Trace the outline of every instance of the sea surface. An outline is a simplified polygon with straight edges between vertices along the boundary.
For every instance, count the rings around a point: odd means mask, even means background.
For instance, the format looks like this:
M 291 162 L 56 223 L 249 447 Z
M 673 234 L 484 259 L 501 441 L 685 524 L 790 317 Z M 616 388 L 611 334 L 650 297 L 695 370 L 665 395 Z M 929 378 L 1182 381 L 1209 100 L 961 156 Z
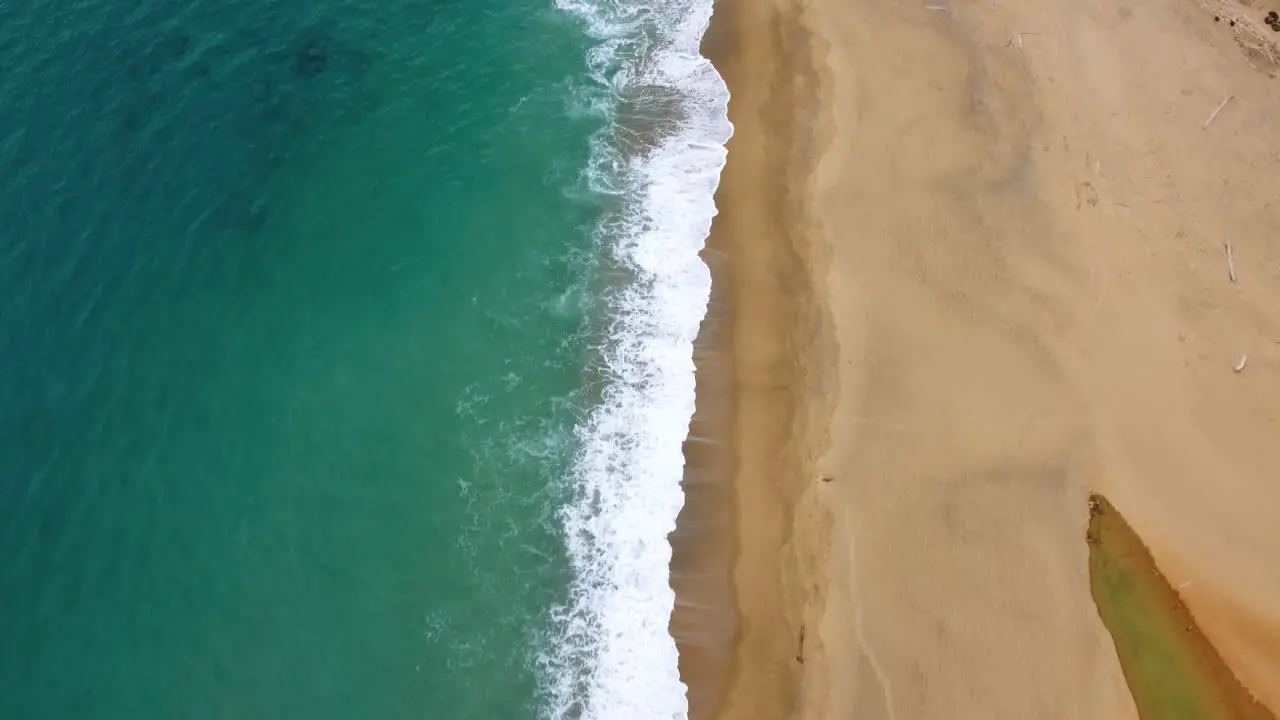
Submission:
M 683 500 L 681 446 L 693 407 L 692 343 L 705 312 L 711 277 L 700 259 L 729 128 L 724 83 L 698 52 L 711 0 L 328 0 L 187 0 L 0 2 L 0 719 L 266 718 L 683 718 L 687 707 L 670 632 L 669 535 Z

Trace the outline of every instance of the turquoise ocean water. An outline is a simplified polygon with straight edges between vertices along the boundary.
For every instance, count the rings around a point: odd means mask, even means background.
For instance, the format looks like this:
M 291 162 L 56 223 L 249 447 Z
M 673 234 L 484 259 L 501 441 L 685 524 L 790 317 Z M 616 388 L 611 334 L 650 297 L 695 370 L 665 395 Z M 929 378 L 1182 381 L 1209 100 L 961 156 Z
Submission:
M 0 718 L 683 718 L 686 705 L 669 633 L 668 537 L 680 506 L 681 447 L 693 403 L 692 341 L 705 310 L 710 277 L 699 259 L 728 132 L 723 83 L 697 51 L 710 2 L 459 0 L 301 3 L 294 0 L 68 0 L 51 4 L 0 2 Z

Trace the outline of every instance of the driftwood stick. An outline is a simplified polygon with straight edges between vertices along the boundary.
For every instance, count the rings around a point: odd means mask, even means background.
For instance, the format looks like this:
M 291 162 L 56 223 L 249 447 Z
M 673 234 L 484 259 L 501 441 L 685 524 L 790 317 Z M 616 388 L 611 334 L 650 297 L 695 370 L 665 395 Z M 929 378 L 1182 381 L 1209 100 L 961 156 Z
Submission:
M 1237 277 L 1234 265 L 1233 252 L 1230 244 L 1224 244 L 1225 249 L 1230 281 L 1233 283 L 1237 283 Z
M 1211 114 L 1202 126 L 1202 129 L 1207 128 L 1210 123 L 1214 120 L 1219 113 L 1234 96 L 1232 95 L 1224 99 Z

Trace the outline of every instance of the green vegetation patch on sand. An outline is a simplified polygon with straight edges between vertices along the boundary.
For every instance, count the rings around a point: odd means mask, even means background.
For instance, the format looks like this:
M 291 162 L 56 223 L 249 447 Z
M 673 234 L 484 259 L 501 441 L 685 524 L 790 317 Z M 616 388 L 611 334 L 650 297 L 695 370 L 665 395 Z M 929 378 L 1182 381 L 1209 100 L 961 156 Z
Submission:
M 1127 682 L 1142 720 L 1275 720 L 1275 716 L 1243 687 L 1202 632 L 1177 592 L 1157 568 L 1150 552 L 1115 507 L 1099 494 L 1090 497 L 1089 543 L 1091 592 L 1101 618 L 1112 637 Z

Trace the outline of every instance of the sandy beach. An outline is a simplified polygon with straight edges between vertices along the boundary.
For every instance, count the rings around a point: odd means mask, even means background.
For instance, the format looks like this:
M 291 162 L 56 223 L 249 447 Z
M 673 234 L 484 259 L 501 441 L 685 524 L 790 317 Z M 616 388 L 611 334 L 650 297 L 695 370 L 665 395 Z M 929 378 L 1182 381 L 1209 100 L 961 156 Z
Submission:
M 1280 78 L 1257 38 L 1267 7 L 1197 4 L 1196 0 L 762 0 L 719 7 L 707 49 L 729 85 L 734 129 L 709 248 L 727 315 L 716 332 L 731 398 L 722 424 L 733 497 L 732 583 L 738 626 L 719 702 L 701 699 L 695 718 L 906 718 L 1137 718 L 1113 645 L 1091 599 L 1085 530 L 1089 492 L 1103 492 L 1127 518 L 1235 676 L 1274 712 L 1280 705 L 1280 359 Z

